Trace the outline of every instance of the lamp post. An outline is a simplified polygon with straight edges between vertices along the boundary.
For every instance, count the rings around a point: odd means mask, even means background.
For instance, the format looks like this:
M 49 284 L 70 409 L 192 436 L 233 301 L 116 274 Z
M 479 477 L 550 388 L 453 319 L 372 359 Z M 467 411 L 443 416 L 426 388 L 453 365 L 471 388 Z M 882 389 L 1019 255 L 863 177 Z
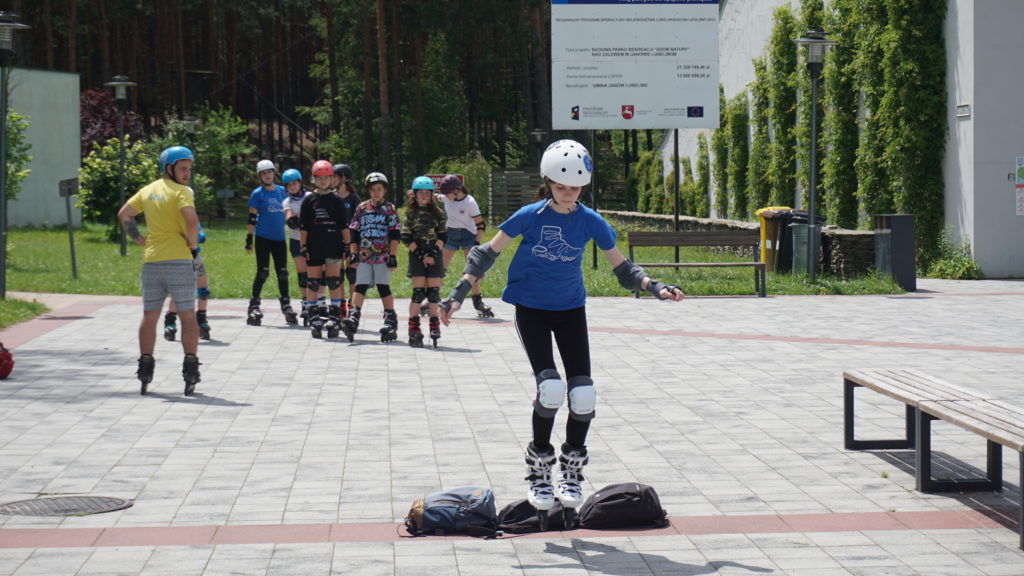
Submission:
M 6 299 L 6 282 L 7 212 L 7 149 L 8 79 L 10 68 L 14 65 L 15 56 L 13 38 L 15 30 L 25 30 L 31 27 L 19 22 L 17 13 L 0 12 L 0 299 Z
M 809 179 L 808 208 L 808 253 L 807 257 L 808 275 L 811 280 L 815 279 L 817 268 L 817 243 L 818 237 L 815 219 L 816 182 L 817 172 L 817 134 L 816 130 L 817 120 L 817 82 L 823 69 L 825 52 L 828 47 L 839 44 L 826 38 L 824 31 L 820 30 L 809 30 L 800 38 L 794 41 L 799 45 L 804 45 L 808 48 L 806 62 L 811 79 L 811 109 Z
M 119 207 L 125 203 L 125 164 L 124 141 L 124 118 L 127 105 L 127 88 L 137 84 L 129 81 L 126 75 L 115 75 L 111 81 L 105 83 L 104 86 L 114 88 L 117 108 L 119 135 L 119 168 L 120 172 L 119 187 Z M 122 227 L 120 237 L 120 256 L 126 256 L 126 234 Z

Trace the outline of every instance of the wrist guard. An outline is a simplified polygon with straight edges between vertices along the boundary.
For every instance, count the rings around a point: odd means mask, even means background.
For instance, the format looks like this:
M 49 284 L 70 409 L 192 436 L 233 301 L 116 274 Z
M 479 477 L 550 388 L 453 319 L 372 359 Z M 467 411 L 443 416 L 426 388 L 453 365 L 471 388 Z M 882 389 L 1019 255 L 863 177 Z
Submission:
M 387 261 L 386 266 L 389 268 L 397 268 L 397 259 L 395 255 L 390 255 L 387 257 Z
M 247 250 L 252 248 L 253 244 L 253 234 L 247 234 L 246 236 L 246 240 L 245 247 Z
M 477 278 L 482 278 L 486 272 L 492 267 L 498 255 L 490 246 L 489 242 L 478 246 L 474 246 L 467 255 L 465 267 L 463 273 L 468 274 Z
M 660 300 L 664 300 L 660 294 L 663 289 L 667 289 L 671 291 L 678 290 L 678 286 L 666 284 L 651 278 L 646 289 L 648 293 Z
M 287 219 L 286 223 L 289 228 L 294 230 L 299 228 L 299 217 L 293 216 Z
M 627 290 L 633 292 L 640 292 L 643 280 L 647 275 L 643 268 L 635 264 L 628 259 L 626 259 L 612 270 L 613 271 L 622 287 Z
M 449 302 L 449 309 L 450 307 L 450 302 L 453 301 L 457 302 L 461 305 L 467 295 L 470 291 L 472 286 L 471 282 L 467 279 L 462 277 L 453 288 L 446 300 Z

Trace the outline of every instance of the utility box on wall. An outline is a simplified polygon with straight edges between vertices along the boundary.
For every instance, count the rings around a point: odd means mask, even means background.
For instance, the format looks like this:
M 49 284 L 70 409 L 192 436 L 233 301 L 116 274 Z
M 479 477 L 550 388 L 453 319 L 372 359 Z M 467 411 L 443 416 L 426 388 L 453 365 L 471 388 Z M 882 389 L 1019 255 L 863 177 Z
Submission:
M 879 274 L 890 276 L 905 291 L 916 291 L 916 248 L 914 215 L 881 214 L 874 216 L 875 242 L 875 266 Z

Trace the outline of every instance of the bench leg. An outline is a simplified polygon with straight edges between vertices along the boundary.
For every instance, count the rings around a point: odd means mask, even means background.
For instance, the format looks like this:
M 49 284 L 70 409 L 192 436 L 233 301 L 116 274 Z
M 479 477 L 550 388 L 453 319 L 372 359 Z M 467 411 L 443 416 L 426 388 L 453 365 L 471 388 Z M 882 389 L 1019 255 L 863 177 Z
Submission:
M 984 491 L 1002 491 L 1002 446 L 998 443 L 987 439 L 987 477 L 980 479 L 973 479 L 933 480 L 931 471 L 932 455 L 930 434 L 931 430 L 931 422 L 937 418 L 918 409 L 917 414 L 917 436 L 918 442 L 915 454 L 916 484 L 918 491 L 931 493 L 937 492 Z
M 898 449 L 913 449 L 916 443 L 915 434 L 915 408 L 909 405 L 905 405 L 905 437 L 901 439 L 881 440 L 855 440 L 855 405 L 854 390 L 862 386 L 844 378 L 844 445 L 847 450 Z

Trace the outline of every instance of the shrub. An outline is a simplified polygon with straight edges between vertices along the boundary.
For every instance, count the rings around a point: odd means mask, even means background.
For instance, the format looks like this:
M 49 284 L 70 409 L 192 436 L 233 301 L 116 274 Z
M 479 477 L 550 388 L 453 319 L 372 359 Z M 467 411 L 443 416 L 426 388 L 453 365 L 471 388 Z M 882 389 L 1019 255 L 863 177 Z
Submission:
M 121 206 L 119 199 L 120 174 L 119 169 L 119 139 L 113 138 L 102 145 L 94 144 L 91 152 L 83 161 L 81 172 L 80 191 L 78 195 L 78 205 L 82 210 L 82 216 L 85 220 L 102 224 L 107 226 L 107 238 L 113 242 L 119 239 L 120 231 L 116 215 Z M 143 141 L 130 142 L 126 138 L 125 155 L 125 199 L 130 198 L 137 190 L 155 180 L 158 175 L 156 156 Z

